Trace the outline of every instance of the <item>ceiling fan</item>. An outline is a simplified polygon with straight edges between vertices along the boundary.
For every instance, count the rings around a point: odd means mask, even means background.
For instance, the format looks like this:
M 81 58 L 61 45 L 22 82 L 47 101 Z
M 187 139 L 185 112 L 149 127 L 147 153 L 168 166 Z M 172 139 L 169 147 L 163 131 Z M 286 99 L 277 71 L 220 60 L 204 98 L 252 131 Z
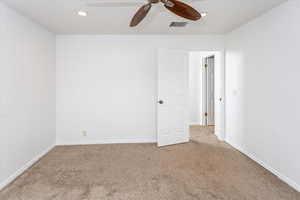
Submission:
M 166 9 L 179 16 L 187 19 L 195 21 L 200 19 L 201 15 L 197 10 L 190 6 L 178 0 L 147 0 L 146 4 L 142 4 L 141 6 L 135 14 L 132 19 L 130 23 L 130 27 L 134 27 L 138 25 L 146 16 L 150 10 L 152 6 L 152 4 L 155 4 L 162 3 Z M 136 1 L 132 2 L 132 1 L 128 2 L 120 0 L 107 1 L 99 0 L 95 1 L 95 0 L 93 2 L 89 1 L 90 2 L 86 2 L 86 5 L 92 7 L 124 7 L 140 5 L 143 2 L 140 0 Z

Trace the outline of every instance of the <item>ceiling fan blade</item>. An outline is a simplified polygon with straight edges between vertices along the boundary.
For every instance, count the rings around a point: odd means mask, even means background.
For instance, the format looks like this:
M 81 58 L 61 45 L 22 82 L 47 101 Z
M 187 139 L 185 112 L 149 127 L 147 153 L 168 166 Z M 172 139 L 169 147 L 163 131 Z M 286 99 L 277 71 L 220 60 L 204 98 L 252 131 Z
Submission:
M 165 7 L 170 11 L 177 15 L 187 19 L 193 20 L 195 21 L 200 19 L 201 18 L 201 14 L 196 10 L 190 6 L 182 2 L 175 0 L 162 0 L 162 3 L 163 1 Z
M 151 8 L 151 3 L 149 3 L 145 5 L 140 8 L 136 13 L 132 19 L 130 25 L 130 27 L 133 27 L 139 24 L 145 17 L 150 10 Z

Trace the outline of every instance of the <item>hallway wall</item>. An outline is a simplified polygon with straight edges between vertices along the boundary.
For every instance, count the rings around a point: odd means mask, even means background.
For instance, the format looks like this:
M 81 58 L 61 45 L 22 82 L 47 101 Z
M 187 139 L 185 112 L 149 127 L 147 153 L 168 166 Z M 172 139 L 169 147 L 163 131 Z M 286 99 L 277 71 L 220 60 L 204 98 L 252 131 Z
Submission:
M 299 77 L 300 71 L 299 63 L 300 41 L 300 28 L 299 24 L 300 14 L 300 0 L 290 0 L 260 17 L 241 27 L 228 34 L 226 38 L 226 118 L 226 140 L 235 147 L 263 165 L 295 188 L 300 192 L 300 161 L 299 157 L 300 151 L 299 145 L 300 138 L 299 129 L 300 117 L 299 119 L 300 108 L 298 105 L 300 101 L 300 96 L 299 89 L 300 81 Z

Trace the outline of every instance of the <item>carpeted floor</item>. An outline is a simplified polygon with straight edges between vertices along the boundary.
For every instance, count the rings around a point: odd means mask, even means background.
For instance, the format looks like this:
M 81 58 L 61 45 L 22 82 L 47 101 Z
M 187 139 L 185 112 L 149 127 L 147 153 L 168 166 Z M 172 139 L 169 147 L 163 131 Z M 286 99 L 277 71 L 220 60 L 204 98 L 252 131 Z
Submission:
M 154 144 L 126 144 L 104 145 L 70 146 L 63 146 L 55 148 L 35 165 L 0 193 L 0 200 L 300 200 L 300 194 L 281 181 L 262 167 L 229 146 L 218 141 L 206 140 L 203 136 L 203 141 L 193 142 L 161 148 L 157 148 Z
M 201 143 L 206 143 L 211 144 L 222 145 L 226 143 L 219 142 L 216 137 L 214 133 L 215 131 L 214 132 L 215 127 L 213 126 L 199 126 L 195 125 L 190 127 L 190 139 L 193 141 Z

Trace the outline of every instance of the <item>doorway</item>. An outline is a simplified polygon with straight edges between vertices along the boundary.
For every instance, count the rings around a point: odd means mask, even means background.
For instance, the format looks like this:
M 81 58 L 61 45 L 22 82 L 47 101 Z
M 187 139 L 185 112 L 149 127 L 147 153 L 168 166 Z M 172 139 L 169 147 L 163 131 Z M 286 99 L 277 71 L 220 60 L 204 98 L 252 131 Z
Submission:
M 215 74 L 214 76 L 215 57 L 213 54 L 212 56 L 204 57 L 203 60 L 203 72 L 204 70 L 202 83 L 203 87 L 202 86 L 203 91 L 201 97 L 203 104 L 203 113 L 202 113 L 204 120 L 203 126 L 215 126 L 215 119 L 214 115 L 215 105 L 214 98 L 215 100 L 214 88 Z
M 185 50 L 180 50 L 160 49 L 158 53 L 158 88 L 157 111 L 157 140 L 158 146 L 164 146 L 188 142 L 192 136 L 190 130 L 195 126 L 209 126 L 213 127 L 214 133 L 221 141 L 224 135 L 224 121 L 225 113 L 224 104 L 222 101 L 224 93 L 224 60 L 223 55 L 220 51 L 212 52 L 193 52 Z M 207 65 L 207 69 L 202 67 Z
M 223 87 L 223 73 L 222 66 L 220 63 L 220 55 L 216 52 L 192 52 L 190 55 L 190 71 L 189 76 L 190 82 L 189 99 L 190 131 L 190 139 L 197 142 L 208 142 L 210 143 L 217 140 L 222 140 L 224 133 L 223 128 L 224 120 Z

